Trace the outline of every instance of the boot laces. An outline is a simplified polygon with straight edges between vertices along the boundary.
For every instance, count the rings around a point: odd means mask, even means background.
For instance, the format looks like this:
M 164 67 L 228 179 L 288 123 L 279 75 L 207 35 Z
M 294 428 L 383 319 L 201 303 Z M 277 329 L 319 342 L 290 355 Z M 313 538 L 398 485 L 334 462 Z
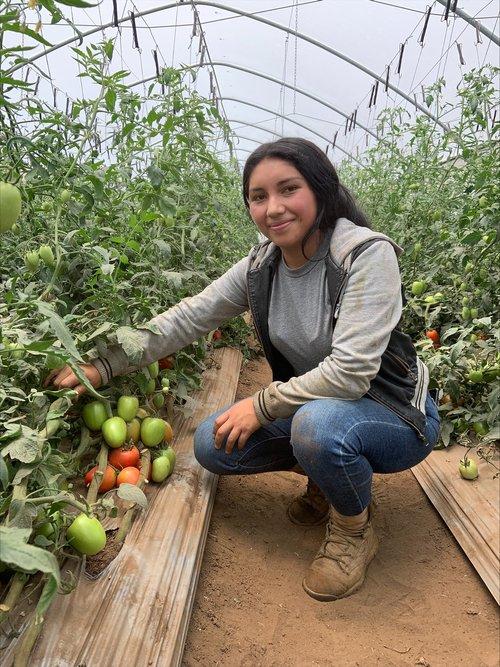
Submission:
M 349 571 L 349 566 L 353 559 L 353 555 L 358 551 L 360 535 L 351 535 L 347 534 L 337 527 L 329 520 L 326 537 L 318 552 L 318 556 L 325 557 L 338 563 L 340 568 L 345 572 Z

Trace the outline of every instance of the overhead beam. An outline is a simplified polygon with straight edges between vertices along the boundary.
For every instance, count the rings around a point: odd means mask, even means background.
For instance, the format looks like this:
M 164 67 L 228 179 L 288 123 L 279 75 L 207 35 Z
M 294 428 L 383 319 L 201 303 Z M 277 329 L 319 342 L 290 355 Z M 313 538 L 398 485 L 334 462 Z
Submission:
M 361 63 L 309 36 L 263 17 L 252 14 L 233 7 L 209 0 L 191 0 L 190 5 L 208 6 L 234 13 L 256 21 L 290 34 L 319 48 L 350 64 L 385 85 L 407 101 L 422 113 L 429 117 L 445 130 L 449 129 L 448 125 L 443 122 L 413 98 L 391 82 L 387 81 L 385 76 L 381 76 Z M 73 43 L 93 34 L 100 32 L 104 29 L 111 28 L 131 20 L 131 16 L 119 18 L 117 22 L 112 21 L 68 39 L 53 46 L 7 70 L 7 74 L 11 74 L 21 68 L 41 58 L 58 49 Z M 173 8 L 178 8 L 182 3 L 175 2 L 135 13 L 135 19 Z
M 230 63 L 219 61 L 212 61 L 209 63 L 201 63 L 179 67 L 180 70 L 187 70 L 202 67 L 209 65 L 218 66 L 222 66 L 242 71 L 262 78 L 295 91 L 317 102 L 339 114 L 348 120 L 352 118 L 352 114 L 347 114 L 324 100 L 312 94 L 289 83 L 273 77 L 253 69 Z M 158 78 L 155 75 L 130 84 L 127 88 L 132 88 L 149 82 Z M 379 140 L 378 135 L 359 121 L 356 120 L 356 125 L 363 129 L 377 140 Z
M 231 101 L 247 105 L 278 116 L 294 124 L 319 137 L 330 144 L 331 140 L 327 137 L 313 129 L 289 117 L 284 115 L 277 111 L 275 111 L 263 106 L 237 98 L 224 96 L 216 98 L 218 99 L 226 101 Z M 361 161 L 337 144 L 336 144 L 335 148 L 337 148 L 349 157 L 362 166 L 364 166 Z
M 476 19 L 457 7 L 452 12 L 467 22 L 492 41 L 498 46 L 500 45 L 500 38 L 487 28 L 481 23 Z M 437 0 L 440 4 L 446 7 L 449 1 L 450 0 Z

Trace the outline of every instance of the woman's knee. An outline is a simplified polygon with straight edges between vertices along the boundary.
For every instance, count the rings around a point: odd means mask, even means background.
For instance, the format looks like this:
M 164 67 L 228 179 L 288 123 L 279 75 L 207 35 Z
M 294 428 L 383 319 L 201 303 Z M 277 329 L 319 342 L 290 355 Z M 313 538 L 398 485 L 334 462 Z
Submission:
M 218 452 L 214 444 L 214 437 L 213 432 L 215 419 L 218 415 L 218 413 L 207 418 L 198 425 L 194 435 L 194 454 L 196 459 L 201 466 L 212 472 L 217 473 L 216 459 Z
M 305 404 L 297 411 L 292 422 L 291 439 L 294 454 L 298 461 L 312 460 L 327 454 L 331 455 L 346 450 L 350 448 L 350 439 L 346 437 L 346 431 L 350 430 L 354 425 L 353 421 L 346 412 L 346 401 L 335 399 L 319 399 Z

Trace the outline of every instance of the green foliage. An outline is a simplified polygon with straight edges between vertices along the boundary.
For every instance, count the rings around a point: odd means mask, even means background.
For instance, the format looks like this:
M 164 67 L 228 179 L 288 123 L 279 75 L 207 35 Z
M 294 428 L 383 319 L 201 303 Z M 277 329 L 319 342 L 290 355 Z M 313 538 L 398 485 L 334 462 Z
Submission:
M 427 90 L 428 99 L 445 118 L 453 118 L 453 127 L 444 133 L 428 118 L 421 116 L 412 124 L 404 120 L 405 112 L 401 109 L 384 110 L 379 118 L 379 132 L 385 138 L 365 156 L 365 169 L 343 168 L 343 179 L 352 188 L 375 227 L 386 233 L 405 249 L 400 261 L 408 303 L 405 310 L 405 330 L 410 333 L 431 371 L 432 386 L 441 388 L 445 396 L 452 398 L 440 406 L 443 422 L 442 438 L 445 444 L 454 436 L 472 431 L 474 422 L 487 421 L 489 432 L 483 440 L 490 441 L 498 438 L 499 402 L 498 372 L 500 365 L 498 350 L 499 327 L 497 294 L 499 257 L 500 189 L 497 172 L 500 161 L 499 122 L 492 128 L 488 122 L 496 101 L 493 83 L 499 74 L 496 68 L 484 68 L 465 75 L 457 106 L 442 105 L 440 97 L 443 80 Z M 435 345 L 424 335 L 427 329 L 437 329 L 440 335 L 440 344 Z M 469 372 L 483 368 L 484 382 L 470 382 Z M 412 294 L 412 285 L 417 281 L 426 282 L 423 294 Z

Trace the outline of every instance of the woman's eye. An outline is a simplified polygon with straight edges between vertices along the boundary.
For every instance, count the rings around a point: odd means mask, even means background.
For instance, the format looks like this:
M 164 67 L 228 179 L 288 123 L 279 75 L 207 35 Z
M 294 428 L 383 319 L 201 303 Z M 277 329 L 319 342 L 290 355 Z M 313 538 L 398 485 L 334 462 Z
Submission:
M 284 188 L 284 192 L 286 193 L 290 193 L 295 191 L 296 189 L 297 191 L 297 186 L 295 185 L 291 185 Z

